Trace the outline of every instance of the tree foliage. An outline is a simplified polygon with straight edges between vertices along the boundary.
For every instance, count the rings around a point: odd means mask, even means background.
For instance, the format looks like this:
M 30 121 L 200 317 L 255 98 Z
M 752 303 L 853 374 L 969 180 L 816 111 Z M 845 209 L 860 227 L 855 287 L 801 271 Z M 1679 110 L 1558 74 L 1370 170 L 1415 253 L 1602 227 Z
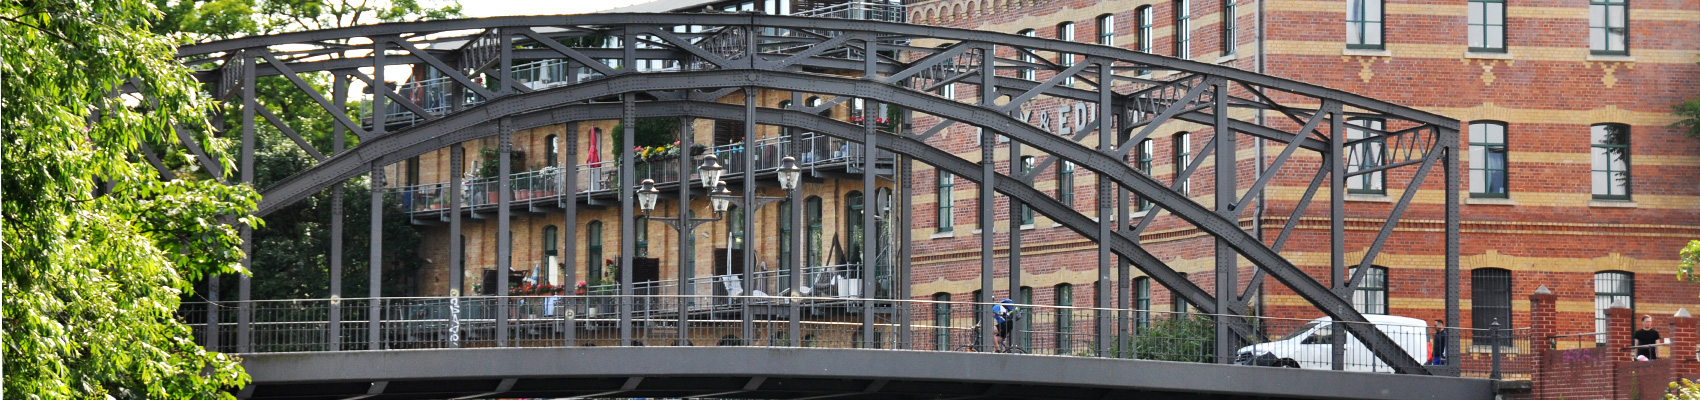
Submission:
M 1679 280 L 1694 282 L 1700 282 L 1700 271 L 1696 271 L 1697 266 L 1700 266 L 1700 240 L 1692 240 L 1679 252 L 1680 258 L 1677 274 Z
M 205 142 L 217 158 L 225 146 L 208 135 L 207 104 L 189 73 L 173 56 L 172 39 L 151 33 L 149 23 L 160 14 L 146 2 L 135 0 L 4 1 L 0 7 L 1 59 L 0 113 L 4 118 L 3 200 L 4 326 L 5 398 L 189 398 L 228 397 L 225 391 L 248 381 L 233 357 L 204 351 L 192 341 L 189 329 L 174 318 L 179 294 L 192 290 L 189 282 L 209 273 L 243 273 L 237 224 L 259 225 L 259 219 L 248 217 L 258 197 L 250 186 L 228 186 L 191 169 L 172 181 L 161 181 L 153 167 L 133 155 L 144 143 L 174 165 L 195 165 L 175 142 L 173 127 L 179 126 Z M 133 95 L 115 96 L 116 90 L 133 81 Z
M 1700 95 L 1695 98 L 1672 106 L 1674 112 L 1680 120 L 1672 125 L 1680 129 L 1687 135 L 1692 138 L 1700 138 Z

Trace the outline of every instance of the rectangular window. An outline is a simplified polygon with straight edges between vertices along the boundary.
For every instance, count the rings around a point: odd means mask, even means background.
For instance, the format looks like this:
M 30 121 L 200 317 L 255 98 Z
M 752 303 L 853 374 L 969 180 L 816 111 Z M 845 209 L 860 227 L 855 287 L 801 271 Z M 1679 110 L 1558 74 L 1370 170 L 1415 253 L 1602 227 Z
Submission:
M 1075 167 L 1073 163 L 1068 161 L 1061 161 L 1058 168 L 1056 180 L 1057 190 L 1057 200 L 1065 206 L 1072 208 L 1074 204 L 1074 173 Z
M 1057 33 L 1059 41 L 1072 42 L 1075 37 L 1074 23 L 1070 22 L 1065 22 L 1057 25 Z M 1058 53 L 1058 63 L 1060 68 L 1065 69 L 1072 67 L 1075 62 L 1075 55 L 1068 53 Z M 1063 80 L 1061 85 L 1068 86 L 1072 85 L 1074 80 L 1071 74 Z
M 1372 49 L 1379 50 L 1384 48 L 1383 37 L 1383 0 L 1347 0 L 1347 14 L 1346 18 L 1347 32 L 1347 48 L 1354 49 Z
M 1101 45 L 1110 46 L 1114 46 L 1115 26 L 1114 28 L 1115 20 L 1114 15 L 1110 14 L 1106 14 L 1097 18 L 1098 38 L 1097 43 Z
M 954 179 L 952 175 L 942 170 L 938 172 L 938 182 L 936 195 L 937 219 L 937 232 L 951 232 L 953 229 L 953 193 Z
M 933 325 L 934 325 L 933 332 L 936 350 L 952 350 L 950 331 L 952 314 L 950 301 L 952 296 L 948 293 L 939 292 L 933 295 L 933 312 L 934 316 Z
M 649 242 L 648 237 L 648 222 L 646 217 L 639 216 L 634 221 L 634 236 L 636 240 L 634 252 L 634 257 L 643 258 L 648 257 L 648 247 Z
M 1153 49 L 1153 29 L 1154 19 L 1152 6 L 1142 6 L 1135 10 L 1137 29 L 1137 50 L 1141 52 L 1151 53 Z M 1136 74 L 1141 75 L 1149 74 L 1150 70 L 1141 70 Z
M 1469 51 L 1502 53 L 1506 51 L 1505 40 L 1505 0 L 1468 0 L 1468 41 Z
M 1365 314 L 1387 314 L 1388 306 L 1387 279 L 1387 269 L 1379 266 L 1372 266 L 1365 274 L 1354 292 L 1353 301 L 1354 308 L 1359 312 Z M 1355 273 L 1355 268 L 1348 271 L 1348 275 Z
M 1020 210 L 1020 221 L 1021 225 L 1034 225 L 1034 210 L 1023 201 Z M 1020 160 L 1020 174 L 1024 176 L 1030 175 L 1035 165 L 1035 160 L 1033 156 L 1023 156 Z
M 1177 0 L 1173 2 L 1175 15 L 1174 32 L 1174 57 L 1184 59 L 1190 59 L 1190 44 L 1191 40 L 1190 19 L 1190 0 Z
M 1226 56 L 1235 54 L 1235 50 L 1237 27 L 1237 23 L 1236 0 L 1223 0 L 1222 5 L 1221 39 L 1222 55 Z
M 1589 30 L 1590 47 L 1592 54 L 1607 55 L 1628 55 L 1629 32 L 1627 26 L 1627 0 L 1590 0 Z
M 1383 165 L 1385 150 L 1385 141 L 1377 136 L 1381 134 L 1373 134 L 1363 129 L 1379 131 L 1383 130 L 1383 120 L 1359 118 L 1348 120 L 1347 142 L 1374 137 L 1377 138 L 1349 146 L 1347 157 L 1346 172 L 1351 173 L 1375 168 Z M 1385 194 L 1385 174 L 1383 170 L 1347 177 L 1347 191 L 1352 194 L 1369 194 L 1380 195 Z
M 1182 179 L 1182 175 L 1184 171 L 1189 165 L 1191 161 L 1190 152 L 1190 134 L 1186 132 L 1176 134 L 1173 138 L 1174 160 L 1174 179 L 1180 182 L 1178 192 L 1184 195 L 1190 194 L 1190 179 Z
M 1182 295 L 1176 290 L 1170 289 L 1171 303 L 1171 310 L 1175 313 L 1184 313 L 1188 311 L 1188 305 L 1189 305 Z M 1185 272 L 1180 274 L 1184 277 L 1188 276 Z
M 1634 301 L 1634 279 L 1631 273 L 1619 271 L 1604 271 L 1595 274 L 1594 280 L 1596 307 L 1596 327 L 1595 332 L 1606 332 L 1609 327 L 1605 312 L 1606 309 L 1621 305 L 1633 310 L 1635 308 Z M 1605 335 L 1597 335 L 1597 343 L 1603 344 L 1606 340 Z
M 1151 171 L 1153 159 L 1153 142 L 1149 139 L 1141 141 L 1137 146 L 1136 151 L 1136 169 L 1139 171 L 1149 175 Z M 1137 206 L 1139 211 L 1147 211 L 1152 208 L 1152 203 L 1143 196 L 1139 196 Z
M 1139 328 L 1148 328 L 1150 324 L 1151 294 L 1150 283 L 1149 277 L 1140 277 L 1133 280 L 1133 288 L 1135 296 L 1135 301 L 1134 306 L 1136 317 L 1136 326 Z
M 1495 268 L 1480 268 L 1471 270 L 1471 305 L 1473 336 L 1471 342 L 1481 344 L 1494 342 L 1488 330 L 1496 320 L 1502 328 L 1510 328 L 1512 323 L 1511 274 L 1510 270 Z M 1509 345 L 1510 336 L 1501 339 L 1501 345 Z
M 1019 70 L 1018 77 L 1025 80 L 1035 80 L 1036 74 L 1035 69 L 1031 67 L 1025 67 Z M 1034 57 L 1025 52 L 1022 52 L 1019 58 L 1023 63 L 1036 63 Z M 1017 33 L 1021 35 L 1029 37 L 1036 37 L 1036 31 L 1032 29 L 1026 29 Z
M 1469 138 L 1470 196 L 1480 198 L 1508 198 L 1507 177 L 1507 151 L 1505 137 L 1505 124 L 1496 122 L 1475 122 L 1470 124 Z
M 1072 303 L 1073 293 L 1071 284 L 1064 283 L 1054 286 L 1054 305 L 1058 306 L 1056 320 L 1056 333 L 1054 339 L 1056 347 L 1055 355 L 1066 355 L 1072 351 L 1072 328 L 1073 324 L 1072 317 Z
M 1591 127 L 1592 194 L 1594 199 L 1611 200 L 1630 200 L 1632 186 L 1631 181 L 1630 134 L 1628 125 L 1616 124 L 1599 124 Z

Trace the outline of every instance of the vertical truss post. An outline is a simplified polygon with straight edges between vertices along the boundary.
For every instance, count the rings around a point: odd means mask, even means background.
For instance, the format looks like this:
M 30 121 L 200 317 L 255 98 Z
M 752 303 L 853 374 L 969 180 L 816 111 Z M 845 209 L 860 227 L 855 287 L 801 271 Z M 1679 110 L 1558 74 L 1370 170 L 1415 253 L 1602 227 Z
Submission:
M 743 256 L 743 283 L 746 289 L 740 302 L 743 307 L 743 341 L 748 347 L 758 343 L 755 339 L 755 315 L 751 315 L 751 301 L 755 301 L 755 245 L 755 209 L 759 208 L 755 202 L 755 135 L 755 91 L 755 87 L 745 87 L 745 141 L 740 161 L 743 165 L 743 203 L 738 203 L 742 212 L 740 218 L 743 218 L 743 240 L 737 253 Z M 748 27 L 747 32 L 756 27 Z
M 632 271 L 635 248 L 634 212 L 635 156 L 633 149 L 635 145 L 635 107 L 635 93 L 623 93 L 622 98 L 622 121 L 623 131 L 618 176 L 620 185 L 618 189 L 620 205 L 621 231 L 620 280 L 619 318 L 620 346 L 629 346 L 633 336 L 632 325 Z
M 563 224 L 564 242 L 563 251 L 565 263 L 563 267 L 567 284 L 574 285 L 576 290 L 578 264 L 577 239 L 577 198 L 578 188 L 577 175 L 578 165 L 575 160 L 577 159 L 579 131 L 577 122 L 569 122 L 566 127 L 565 144 L 565 152 L 566 162 L 562 164 L 565 169 L 563 173 L 564 182 L 560 199 L 564 208 Z M 585 301 L 582 297 L 575 297 L 568 305 L 571 311 L 567 311 L 566 325 L 564 331 L 564 346 L 573 346 L 576 338 L 575 320 L 577 307 L 574 303 Z
M 994 212 L 995 198 L 994 181 L 995 173 L 994 152 L 996 132 L 985 127 L 980 128 L 980 154 L 981 178 L 978 183 L 977 210 L 978 218 L 977 225 L 980 229 L 981 248 L 980 257 L 981 266 L 980 281 L 980 290 L 982 297 L 973 301 L 980 302 L 988 301 L 994 290 L 993 257 L 995 227 Z M 979 105 L 983 107 L 992 107 L 996 96 L 995 45 L 987 44 L 982 50 L 979 74 L 981 78 Z M 982 344 L 981 351 L 996 349 L 993 329 L 988 326 L 994 322 L 991 306 L 979 304 L 974 312 L 978 315 L 981 327 L 977 341 Z
M 1107 323 L 1111 316 L 1102 308 L 1111 305 L 1109 289 L 1112 284 L 1110 274 L 1113 257 L 1109 246 L 1098 246 L 1098 279 L 1093 291 L 1096 297 L 1094 323 L 1096 330 L 1094 348 L 1101 357 L 1108 348 L 1108 339 L 1111 334 L 1111 327 Z M 1115 187 L 1107 177 L 1101 173 L 1096 175 L 1097 185 L 1095 194 L 1098 220 L 1098 238 L 1108 238 L 1111 234 L 1111 226 L 1122 217 L 1114 213 L 1112 206 L 1111 192 Z M 1100 73 L 1099 107 L 1101 119 L 1113 106 L 1113 91 L 1109 88 L 1113 81 L 1111 61 L 1105 60 L 1099 63 Z M 1114 155 L 1112 125 L 1102 118 L 1098 127 L 1098 151 L 1108 155 Z
M 1215 191 L 1214 200 L 1216 212 L 1237 225 L 1239 212 L 1235 210 L 1234 203 L 1237 198 L 1237 150 L 1235 133 L 1229 127 L 1229 110 L 1228 81 L 1218 78 L 1213 85 L 1215 144 Z M 1228 364 L 1234 361 L 1235 335 L 1230 326 L 1234 321 L 1232 306 L 1237 298 L 1238 255 L 1223 237 L 1218 237 L 1215 241 L 1216 302 L 1214 331 L 1215 337 L 1214 355 L 1217 363 Z
M 510 276 L 512 269 L 511 201 L 511 170 L 512 136 L 514 128 L 511 117 L 502 117 L 498 123 L 498 158 L 497 239 L 496 248 L 498 302 L 497 307 L 497 347 L 508 346 L 509 333 L 508 329 L 510 301 L 509 294 Z
M 372 95 L 370 115 L 372 123 L 369 136 L 374 138 L 383 135 L 386 131 L 387 98 L 384 91 L 392 90 L 385 80 L 386 53 L 389 37 L 373 37 L 373 80 L 370 88 Z
M 343 219 L 344 183 L 338 182 L 331 187 L 330 256 L 330 300 L 328 312 L 329 325 L 326 333 L 329 349 L 333 351 L 341 350 L 341 312 L 340 301 L 342 294 L 343 262 Z M 349 78 L 345 73 L 337 72 L 333 81 L 333 91 L 332 112 L 343 113 L 346 105 Z M 345 147 L 344 128 L 342 124 L 332 123 L 332 134 L 333 156 L 342 153 Z
M 896 161 L 896 167 L 899 168 L 897 181 L 900 186 L 900 191 L 896 197 L 901 215 L 898 221 L 889 225 L 897 230 L 897 255 L 894 267 L 894 299 L 912 299 L 909 292 L 911 261 L 913 217 L 912 202 L 913 191 L 912 176 L 913 172 L 912 163 L 908 156 L 898 155 Z M 911 319 L 912 303 L 893 303 L 899 324 L 897 348 L 907 350 L 912 344 Z
M 1343 150 L 1345 131 L 1343 113 L 1335 113 L 1330 120 L 1329 151 L 1323 156 L 1330 171 L 1330 272 L 1329 281 L 1335 291 L 1347 284 L 1344 278 L 1344 234 L 1345 161 L 1341 158 L 1346 154 Z M 1344 370 L 1344 342 L 1347 334 L 1342 327 L 1333 327 L 1331 366 L 1333 370 Z
M 1438 151 L 1444 151 L 1441 162 L 1445 176 L 1446 215 L 1445 252 L 1446 305 L 1446 325 L 1455 327 L 1460 319 L 1460 266 L 1459 262 L 1460 240 L 1460 209 L 1458 189 L 1461 183 L 1459 166 L 1458 145 L 1459 136 L 1457 132 L 1438 127 L 1433 127 L 1439 143 L 1443 147 Z M 1458 355 L 1459 339 L 1455 334 L 1442 339 L 1446 342 L 1446 360 L 1462 360 Z M 1456 366 L 1462 361 L 1455 361 L 1447 369 L 1449 375 L 1456 375 Z M 1406 190 L 1418 190 L 1418 188 L 1410 188 Z M 1456 332 L 1454 329 L 1446 332 Z
M 1020 199 L 1014 196 L 1005 196 L 1009 199 L 1008 242 L 1008 247 L 1006 259 L 1007 265 L 1007 276 L 1008 298 L 1012 299 L 1019 304 L 1023 301 L 1020 290 L 1021 286 L 1021 235 L 1023 211 L 1023 204 Z M 1008 145 L 1010 176 L 1015 177 L 1031 187 L 1036 180 L 1034 176 L 1024 174 L 1022 169 L 1025 165 L 1021 160 L 1021 143 L 1011 140 Z M 1011 330 L 1009 334 L 1011 346 L 1020 342 L 1021 331 L 1011 322 Z
M 446 208 L 449 215 L 449 269 L 450 322 L 449 327 L 450 348 L 460 348 L 460 299 L 464 286 L 464 249 L 463 228 L 460 207 L 462 200 L 461 188 L 463 184 L 464 148 L 462 144 L 456 143 L 450 148 L 450 180 L 448 189 L 450 206 Z
M 679 288 L 677 334 L 678 345 L 682 346 L 690 340 L 688 332 L 690 307 L 694 300 L 691 296 L 694 290 L 690 283 L 695 269 L 694 250 L 695 246 L 693 214 L 691 205 L 690 178 L 691 163 L 687 162 L 689 156 L 681 156 L 679 164 L 678 199 L 678 208 L 677 213 L 679 225 L 675 227 L 679 237 L 678 254 L 680 258 L 677 274 Z M 694 141 L 693 119 L 686 117 L 679 117 L 679 136 L 680 149 L 687 154 Z
M 1129 311 L 1131 303 L 1131 260 L 1123 256 L 1118 256 L 1117 279 L 1118 290 L 1116 294 L 1118 314 L 1117 319 L 1118 339 L 1116 345 L 1119 358 L 1136 358 L 1138 353 L 1132 348 L 1133 342 L 1131 334 L 1138 335 Z M 1115 143 L 1125 143 L 1130 132 L 1125 132 L 1112 126 L 1118 115 L 1110 100 L 1115 94 L 1111 85 L 1114 81 L 1112 62 L 1102 61 L 1099 67 L 1100 97 L 1097 109 L 1101 135 L 1105 132 L 1116 132 Z M 1117 233 L 1133 242 L 1137 242 L 1125 217 L 1129 215 L 1129 192 L 1125 187 L 1117 186 L 1115 215 L 1120 216 L 1114 223 Z
M 863 300 L 862 326 L 863 338 L 863 348 L 875 348 L 876 344 L 874 322 L 874 282 L 877 278 L 877 240 L 869 240 L 878 237 L 876 219 L 878 198 L 876 185 L 878 149 L 876 145 L 876 119 L 872 117 L 870 111 L 877 107 L 871 99 L 863 98 L 863 117 L 864 137 L 862 155 L 862 208 L 862 218 L 859 222 L 862 226 L 861 266 L 862 270 L 861 293 Z M 864 56 L 871 60 L 874 56 L 873 52 L 874 40 L 868 40 Z
M 239 160 L 240 164 L 240 182 L 250 184 L 254 182 L 255 114 L 258 104 L 255 95 L 255 58 L 247 58 L 243 64 L 242 69 L 243 92 L 241 152 Z M 248 353 L 252 351 L 250 326 L 252 315 L 251 295 L 252 239 L 253 227 L 243 223 L 240 227 L 241 249 L 244 255 L 240 262 L 250 273 L 238 275 L 239 291 L 237 353 Z M 243 57 L 248 57 L 248 52 L 243 52 Z M 256 51 L 268 51 L 264 47 Z
M 381 350 L 380 321 L 382 287 L 381 283 L 383 259 L 382 253 L 383 247 L 383 219 L 385 174 L 382 163 L 375 162 L 371 165 L 369 222 L 370 234 L 369 246 L 368 335 L 368 350 Z
M 504 28 L 496 28 L 499 39 L 499 46 L 500 52 L 498 69 L 500 86 L 496 92 L 499 95 L 507 95 L 512 94 L 514 79 L 512 68 L 513 57 L 512 56 L 512 35 L 508 34 Z M 488 101 L 493 99 L 484 99 Z
M 804 226 L 804 211 L 801 179 L 795 188 L 787 193 L 790 218 L 790 230 L 789 245 L 791 249 L 789 264 L 789 282 L 793 299 L 790 303 L 788 322 L 788 336 L 792 347 L 802 347 L 801 312 L 799 301 L 794 300 L 800 295 L 803 284 L 804 237 L 806 233 Z M 790 136 L 790 153 L 801 166 L 803 159 L 803 142 L 798 129 L 788 129 L 786 133 Z M 794 106 L 802 104 L 795 99 L 790 103 Z M 681 178 L 688 183 L 688 174 Z M 793 92 L 793 98 L 797 97 L 797 92 Z
M 995 218 L 994 214 L 995 198 L 994 180 L 995 176 L 994 150 L 996 135 L 992 129 L 981 129 L 980 155 L 981 177 L 979 184 L 978 207 L 978 220 L 977 224 L 980 228 L 981 249 L 980 254 L 980 289 L 981 297 L 973 300 L 982 303 L 989 302 L 994 289 L 994 252 Z M 994 334 L 992 326 L 995 322 L 991 306 L 984 304 L 976 304 L 980 330 L 979 335 L 980 351 L 996 351 Z

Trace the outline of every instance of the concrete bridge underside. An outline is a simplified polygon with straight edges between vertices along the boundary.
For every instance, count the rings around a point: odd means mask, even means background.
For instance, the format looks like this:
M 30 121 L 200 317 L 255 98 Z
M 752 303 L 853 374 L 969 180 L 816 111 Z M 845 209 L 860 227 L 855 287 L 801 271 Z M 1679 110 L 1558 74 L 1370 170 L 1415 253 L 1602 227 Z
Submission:
M 246 354 L 242 364 L 255 379 L 238 397 L 257 399 L 410 399 L 546 397 L 852 399 L 1492 399 L 1492 381 L 1432 376 L 1341 372 L 1156 361 L 948 352 L 791 348 L 718 347 L 573 347 L 569 348 L 505 348 Z

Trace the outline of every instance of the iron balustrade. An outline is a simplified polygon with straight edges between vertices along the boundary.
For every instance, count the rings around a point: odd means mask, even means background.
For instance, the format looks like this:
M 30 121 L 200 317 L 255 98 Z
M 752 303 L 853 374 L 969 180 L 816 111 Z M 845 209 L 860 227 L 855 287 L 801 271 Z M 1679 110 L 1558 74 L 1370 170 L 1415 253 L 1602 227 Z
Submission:
M 783 136 L 757 140 L 752 148 L 740 143 L 716 146 L 708 150 L 725 162 L 728 177 L 752 170 L 757 174 L 776 171 L 780 159 L 791 154 L 791 139 Z M 801 166 L 816 169 L 831 167 L 856 168 L 862 161 L 862 147 L 853 142 L 812 133 L 800 134 L 803 149 L 798 158 Z M 540 200 L 554 200 L 565 194 L 564 168 L 546 167 L 540 169 L 510 174 L 510 199 L 517 204 Z M 441 182 L 385 188 L 401 202 L 404 209 L 411 213 L 438 212 L 448 207 L 448 183 Z M 602 161 L 594 163 L 579 163 L 573 171 L 577 176 L 577 194 L 605 193 L 615 191 L 619 168 L 616 161 Z M 496 177 L 479 177 L 462 180 L 462 207 L 487 207 L 497 203 L 499 182 Z M 687 159 L 676 158 L 656 161 L 640 161 L 635 165 L 636 181 L 651 179 L 658 184 L 676 183 L 680 180 L 678 163 L 685 159 L 695 163 L 695 157 Z M 754 162 L 749 168 L 743 165 L 743 151 L 755 151 Z M 881 151 L 881 162 L 888 162 L 894 158 L 889 152 Z M 700 179 L 694 172 L 686 180 L 695 181 Z
M 903 4 L 863 2 L 847 2 L 839 4 L 817 8 L 796 13 L 795 16 L 866 20 L 893 22 L 906 22 L 906 8 Z
M 613 346 L 727 346 L 860 348 L 1017 353 L 1050 356 L 1101 357 L 1200 363 L 1230 363 L 1248 366 L 1331 369 L 1331 324 L 1320 320 L 1240 316 L 1251 328 L 1251 335 L 1238 338 L 1235 354 L 1215 354 L 1213 343 L 1216 314 L 1147 310 L 1123 315 L 1118 309 L 1017 304 L 1007 316 L 1011 330 L 1007 342 L 996 345 L 980 342 L 981 311 L 998 303 L 884 299 L 870 300 L 831 296 L 788 296 L 775 293 L 731 295 L 723 294 L 683 296 L 674 294 L 432 297 L 250 301 L 252 352 L 363 351 L 376 339 L 380 349 L 497 347 L 497 320 L 507 318 L 507 347 Z M 1499 336 L 1500 373 L 1506 379 L 1529 380 L 1535 363 L 1528 328 L 1493 331 L 1479 337 Z M 1460 359 L 1448 362 L 1466 378 L 1487 378 L 1493 373 L 1492 346 L 1474 344 L 1474 329 L 1448 328 L 1443 333 L 1464 341 Z M 1431 359 L 1434 327 L 1382 324 L 1376 326 L 1418 358 Z M 217 302 L 220 325 L 217 351 L 234 352 L 239 332 L 234 322 L 241 302 Z M 1350 344 L 1340 370 L 1388 372 L 1394 371 L 1347 335 Z M 1149 318 L 1150 325 L 1129 330 L 1126 350 L 1110 339 L 1108 348 L 1095 348 L 1096 323 L 1132 326 L 1136 318 Z M 206 344 L 208 303 L 184 303 L 177 317 L 191 327 L 196 342 Z M 632 307 L 633 341 L 620 343 L 617 310 L 623 301 Z M 799 308 L 800 341 L 793 344 L 788 327 L 790 309 Z M 368 336 L 369 306 L 378 301 L 379 338 Z M 340 329 L 331 333 L 330 308 L 341 308 Z M 859 317 L 869 311 L 876 319 L 872 332 L 864 330 Z M 722 276 L 694 278 L 692 285 L 720 284 Z M 670 282 L 653 282 L 647 287 L 664 292 L 677 290 Z M 746 322 L 756 326 L 752 337 L 741 336 Z M 828 271 L 845 266 L 824 266 L 809 271 Z M 496 314 L 505 301 L 507 315 Z M 913 338 L 909 343 L 898 342 L 899 337 Z M 680 330 L 680 313 L 687 325 Z

